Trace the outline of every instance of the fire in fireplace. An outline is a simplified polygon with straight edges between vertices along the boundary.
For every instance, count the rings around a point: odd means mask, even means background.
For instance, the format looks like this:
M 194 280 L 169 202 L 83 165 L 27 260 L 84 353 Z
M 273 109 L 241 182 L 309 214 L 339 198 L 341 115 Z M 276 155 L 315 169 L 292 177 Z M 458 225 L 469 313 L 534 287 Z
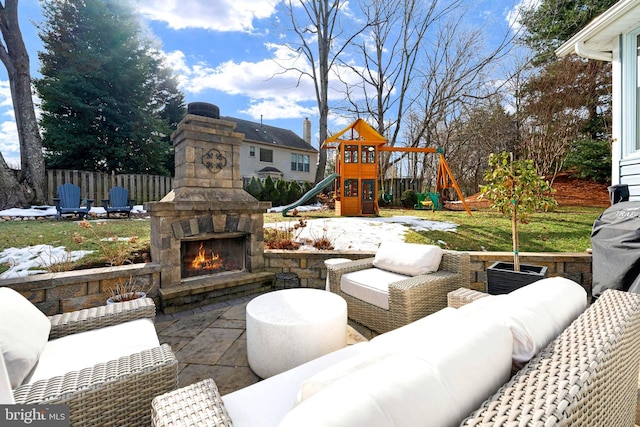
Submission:
M 204 275 L 210 275 L 230 272 L 243 271 L 245 268 L 245 236 L 240 237 L 226 238 L 217 238 L 205 240 L 185 241 L 182 242 L 182 277 L 185 278 Z

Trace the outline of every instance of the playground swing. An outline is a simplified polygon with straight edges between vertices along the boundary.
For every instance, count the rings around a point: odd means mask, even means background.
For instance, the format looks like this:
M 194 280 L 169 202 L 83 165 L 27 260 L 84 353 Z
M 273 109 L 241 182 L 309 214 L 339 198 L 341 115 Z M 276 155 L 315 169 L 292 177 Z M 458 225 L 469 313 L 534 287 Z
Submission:
M 382 192 L 381 195 L 382 201 L 387 204 L 391 204 L 393 201 L 393 186 L 395 179 L 395 167 L 392 167 L 391 172 L 391 178 L 389 183 L 388 192 Z M 380 179 L 381 183 L 380 187 L 383 188 L 384 180 L 384 178 L 381 174 Z

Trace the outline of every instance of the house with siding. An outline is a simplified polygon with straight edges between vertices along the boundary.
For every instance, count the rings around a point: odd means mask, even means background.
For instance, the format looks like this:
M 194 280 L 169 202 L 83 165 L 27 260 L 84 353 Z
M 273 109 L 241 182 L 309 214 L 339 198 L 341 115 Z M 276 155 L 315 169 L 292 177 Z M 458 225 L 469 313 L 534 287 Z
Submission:
M 221 117 L 221 119 L 236 122 L 235 132 L 243 133 L 245 137 L 240 148 L 240 172 L 246 184 L 253 177 L 259 178 L 263 180 L 268 176 L 275 180 L 282 180 L 314 183 L 319 151 L 311 145 L 311 123 L 307 118 L 303 122 L 303 138 L 290 130 L 231 117 Z
M 612 62 L 612 185 L 628 185 L 631 201 L 640 201 L 640 0 L 621 0 L 591 22 L 556 50 L 557 56 L 565 56 L 574 53 L 584 58 Z

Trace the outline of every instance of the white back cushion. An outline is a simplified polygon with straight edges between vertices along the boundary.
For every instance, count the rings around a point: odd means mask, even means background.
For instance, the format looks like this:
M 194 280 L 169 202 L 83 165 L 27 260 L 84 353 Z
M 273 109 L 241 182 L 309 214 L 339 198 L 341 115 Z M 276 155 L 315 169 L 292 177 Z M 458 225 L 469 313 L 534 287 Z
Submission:
M 15 404 L 11 385 L 5 363 L 2 354 L 0 354 L 0 404 Z
M 512 336 L 509 330 L 499 319 L 490 319 L 485 322 L 478 322 L 466 316 L 462 322 L 456 322 L 430 337 L 416 336 L 409 347 L 384 355 L 361 366 L 317 391 L 314 395 L 303 401 L 288 413 L 279 425 L 283 427 L 305 426 L 342 427 L 360 426 L 375 427 L 401 426 L 406 427 L 436 427 L 456 425 L 508 380 L 511 367 Z
M 381 244 L 376 253 L 373 263 L 374 267 L 409 276 L 416 276 L 431 273 L 438 270 L 441 260 L 443 252 L 440 247 L 433 245 L 415 244 L 400 242 L 386 242 Z
M 22 384 L 24 380 L 36 364 L 43 349 L 47 342 L 51 326 L 50 320 L 28 300 L 16 291 L 3 286 L 0 290 L 0 346 L 12 388 L 15 388 Z
M 424 341 L 428 342 L 432 341 L 434 336 L 439 336 L 443 330 L 453 327 L 454 323 L 460 316 L 456 309 L 448 307 L 437 312 L 397 329 L 375 337 L 368 343 L 367 351 L 342 361 L 322 370 L 304 381 L 300 389 L 298 397 L 298 402 L 305 400 L 324 388 L 349 374 L 385 359 L 398 352 L 414 347 L 416 342 Z
M 587 293 L 579 284 L 566 278 L 558 277 L 544 278 L 507 294 L 482 298 L 458 309 L 462 315 L 479 315 L 485 317 L 496 317 L 503 318 L 511 330 L 514 338 L 513 357 L 514 362 L 522 363 L 526 362 L 556 337 L 575 319 L 584 311 L 587 305 Z

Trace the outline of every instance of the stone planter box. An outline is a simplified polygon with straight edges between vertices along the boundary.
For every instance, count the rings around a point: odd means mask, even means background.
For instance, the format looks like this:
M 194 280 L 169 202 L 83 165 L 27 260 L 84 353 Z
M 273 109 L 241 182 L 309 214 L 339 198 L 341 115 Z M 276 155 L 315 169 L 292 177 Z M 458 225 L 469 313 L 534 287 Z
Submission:
M 105 305 L 107 299 L 111 296 L 109 289 L 117 283 L 128 280 L 132 277 L 138 280 L 144 289 L 151 289 L 149 296 L 156 299 L 160 281 L 160 265 L 156 263 L 147 263 L 145 264 L 136 264 L 114 267 L 109 267 L 70 271 L 66 272 L 38 274 L 19 278 L 0 280 L 0 286 L 8 286 L 19 292 L 26 297 L 48 316 L 81 309 Z

